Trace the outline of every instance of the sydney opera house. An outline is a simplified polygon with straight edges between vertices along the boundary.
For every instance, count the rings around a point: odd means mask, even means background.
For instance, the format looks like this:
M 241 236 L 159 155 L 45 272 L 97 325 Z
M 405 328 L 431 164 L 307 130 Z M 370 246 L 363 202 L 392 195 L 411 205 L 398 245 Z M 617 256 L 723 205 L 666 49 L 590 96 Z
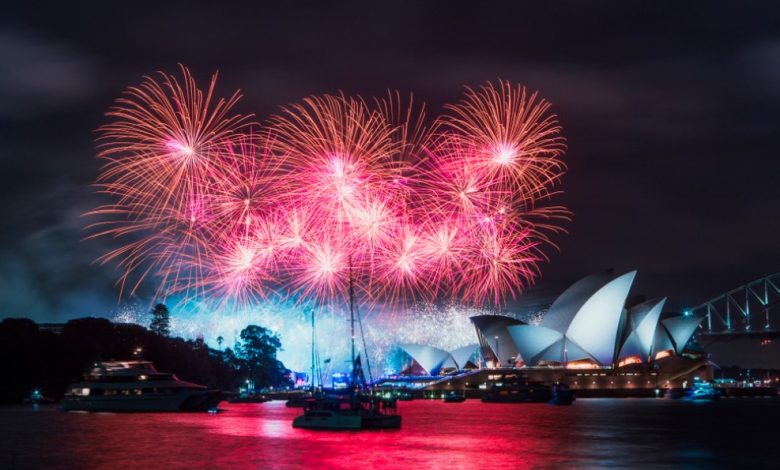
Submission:
M 704 354 L 691 340 L 703 317 L 664 311 L 665 298 L 638 301 L 629 295 L 637 271 L 616 275 L 611 270 L 588 276 L 575 283 L 558 296 L 537 324 L 529 324 L 509 316 L 483 315 L 470 318 L 476 330 L 476 343 L 451 351 L 446 351 L 425 345 L 411 344 L 398 345 L 405 359 L 396 377 L 396 385 L 402 382 L 425 389 L 470 388 L 484 388 L 498 376 L 497 371 L 518 370 L 531 379 L 546 382 L 564 382 L 581 391 L 631 390 L 653 392 L 663 388 L 683 387 L 695 378 L 711 379 L 712 370 Z

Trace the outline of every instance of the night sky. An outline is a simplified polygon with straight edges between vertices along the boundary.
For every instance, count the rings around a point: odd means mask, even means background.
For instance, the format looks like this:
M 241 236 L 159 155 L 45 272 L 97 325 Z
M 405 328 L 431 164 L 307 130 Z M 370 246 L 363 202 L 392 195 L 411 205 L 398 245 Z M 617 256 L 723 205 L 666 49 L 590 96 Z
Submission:
M 307 95 L 343 91 L 349 94 L 374 95 L 393 87 L 427 102 L 434 115 L 444 103 L 460 99 L 463 84 L 475 85 L 499 77 L 524 84 L 550 100 L 563 125 L 569 148 L 564 158 L 569 167 L 556 202 L 566 205 L 576 214 L 567 234 L 554 238 L 561 248 L 542 269 L 541 287 L 562 286 L 596 270 L 614 266 L 618 271 L 640 270 L 633 293 L 670 297 L 670 307 L 693 305 L 760 276 L 780 270 L 780 188 L 777 140 L 780 121 L 780 5 L 776 2 L 469 2 L 419 2 L 312 8 L 299 5 L 237 6 L 223 0 L 200 7 L 191 2 L 98 2 L 11 3 L 3 7 L 0 30 L 0 317 L 28 316 L 40 321 L 60 321 L 86 315 L 105 315 L 117 307 L 116 272 L 92 263 L 112 241 L 82 241 L 86 220 L 81 215 L 99 202 L 91 187 L 99 168 L 94 149 L 94 130 L 104 121 L 102 114 L 123 89 L 159 69 L 174 73 L 178 61 L 188 65 L 202 82 L 218 68 L 222 95 L 241 87 L 245 96 L 238 109 L 262 118 Z

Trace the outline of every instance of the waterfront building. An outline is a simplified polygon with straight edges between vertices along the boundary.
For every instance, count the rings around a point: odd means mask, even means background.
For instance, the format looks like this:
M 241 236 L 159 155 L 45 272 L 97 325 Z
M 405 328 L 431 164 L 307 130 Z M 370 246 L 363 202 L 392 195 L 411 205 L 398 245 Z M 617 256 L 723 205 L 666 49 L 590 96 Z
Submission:
M 416 376 L 415 384 L 425 389 L 483 388 L 507 371 L 520 371 L 531 379 L 550 383 L 563 382 L 582 392 L 612 390 L 636 390 L 638 395 L 655 393 L 662 388 L 685 387 L 697 378 L 711 380 L 712 368 L 705 355 L 690 341 L 703 318 L 699 315 L 665 312 L 665 297 L 635 302 L 629 296 L 637 271 L 617 275 L 610 270 L 593 274 L 576 282 L 557 297 L 538 324 L 529 324 L 511 317 L 499 315 L 479 315 L 471 318 L 479 345 L 468 346 L 457 354 L 424 345 L 398 345 L 410 360 L 398 376 Z M 474 370 L 477 364 L 485 364 L 483 368 Z
M 478 354 L 478 345 L 474 344 L 459 348 L 451 352 L 429 346 L 417 344 L 402 344 L 398 346 L 405 355 L 407 360 L 403 362 L 402 368 L 400 372 L 403 375 L 436 376 L 463 370 L 477 369 L 477 362 L 475 358 Z

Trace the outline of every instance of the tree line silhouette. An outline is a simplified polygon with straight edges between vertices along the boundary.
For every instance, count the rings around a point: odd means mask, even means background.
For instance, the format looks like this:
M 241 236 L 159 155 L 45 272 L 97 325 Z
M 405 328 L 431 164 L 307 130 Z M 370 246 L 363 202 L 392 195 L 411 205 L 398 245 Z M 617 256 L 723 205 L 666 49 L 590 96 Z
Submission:
M 168 337 L 168 315 L 156 316 L 155 332 L 136 324 L 113 323 L 104 318 L 82 318 L 69 321 L 58 331 L 40 327 L 31 319 L 6 319 L 0 322 L 0 357 L 4 366 L 0 403 L 18 403 L 34 389 L 39 389 L 46 397 L 60 399 L 69 383 L 81 380 L 86 368 L 97 361 L 142 359 L 152 361 L 159 371 L 175 373 L 180 379 L 226 390 L 234 390 L 246 380 L 252 380 L 257 387 L 289 385 L 289 372 L 275 356 L 282 346 L 278 335 L 261 326 L 250 325 L 240 332 L 240 339 L 232 349 L 216 350 L 208 347 L 201 337 L 194 340 Z

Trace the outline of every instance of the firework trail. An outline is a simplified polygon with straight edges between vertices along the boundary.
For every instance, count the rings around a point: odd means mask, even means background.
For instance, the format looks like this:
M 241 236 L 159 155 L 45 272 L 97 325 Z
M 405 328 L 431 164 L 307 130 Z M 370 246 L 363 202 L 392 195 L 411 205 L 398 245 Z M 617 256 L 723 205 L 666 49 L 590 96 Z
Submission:
M 248 324 L 258 324 L 269 328 L 280 335 L 284 347 L 277 356 L 290 370 L 305 371 L 310 368 L 311 354 L 309 340 L 311 333 L 308 314 L 305 308 L 293 300 L 256 304 L 245 310 L 225 311 L 214 311 L 210 303 L 197 301 L 177 305 L 172 313 L 171 330 L 173 335 L 189 339 L 201 337 L 213 347 L 217 347 L 217 337 L 221 336 L 224 341 L 222 348 L 234 348 L 241 330 Z M 489 310 L 452 305 L 433 306 L 428 304 L 414 304 L 409 307 L 409 314 L 405 316 L 395 316 L 377 312 L 364 320 L 365 335 L 369 346 L 366 352 L 372 364 L 384 373 L 393 373 L 399 370 L 393 353 L 398 344 L 408 343 L 428 345 L 449 351 L 475 343 L 473 324 L 469 320 L 470 316 L 493 313 Z M 350 355 L 349 345 L 341 334 L 318 334 L 317 342 L 324 359 L 329 357 L 331 362 L 323 365 L 323 372 L 327 377 L 333 372 L 342 371 Z M 117 309 L 112 318 L 115 322 L 148 325 L 150 319 L 149 307 L 138 301 L 125 304 Z M 318 332 L 341 332 L 344 327 L 344 311 L 323 310 L 317 314 Z M 378 304 L 377 309 L 384 307 Z
M 551 237 L 570 213 L 564 208 L 547 204 L 565 168 L 560 158 L 565 148 L 560 127 L 547 102 L 503 80 L 466 91 L 465 98 L 429 125 L 424 106 L 393 92 L 380 99 L 366 100 L 341 94 L 308 97 L 282 109 L 262 126 L 232 111 L 240 96 L 237 91 L 228 99 L 214 99 L 216 73 L 203 92 L 185 67 L 181 67 L 181 78 L 161 73 L 128 90 L 107 113 L 112 122 L 99 129 L 100 158 L 106 161 L 96 186 L 112 200 L 90 213 L 99 217 L 90 236 L 123 239 L 125 244 L 101 257 L 100 262 L 115 261 L 121 272 L 119 283 L 132 294 L 147 277 L 156 279 L 159 297 L 174 294 L 179 298 L 247 307 L 269 299 L 294 297 L 324 305 L 342 303 L 352 279 L 363 304 L 410 305 L 419 301 L 456 300 L 478 305 L 498 305 L 535 281 Z

